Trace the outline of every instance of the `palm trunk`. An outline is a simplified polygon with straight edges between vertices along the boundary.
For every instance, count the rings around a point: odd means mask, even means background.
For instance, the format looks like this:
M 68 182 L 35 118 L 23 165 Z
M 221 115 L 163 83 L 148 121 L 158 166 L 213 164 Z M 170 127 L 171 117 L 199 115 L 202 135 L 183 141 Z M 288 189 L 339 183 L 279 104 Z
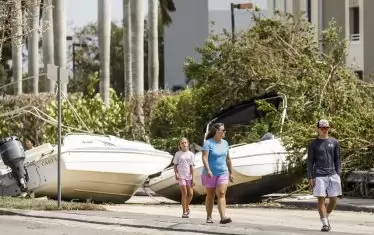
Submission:
M 98 0 L 98 11 L 99 37 L 100 71 L 100 93 L 106 107 L 109 107 L 110 103 L 109 91 L 110 87 L 110 48 L 111 26 L 111 17 L 110 4 L 109 0 Z
M 17 95 L 22 94 L 22 19 L 21 0 L 13 0 L 12 9 L 12 16 L 14 20 L 12 22 L 12 61 L 13 77 L 13 81 L 17 81 L 16 92 Z
M 133 58 L 134 63 L 133 69 L 134 67 L 133 76 L 135 83 L 135 95 L 144 95 L 144 28 L 143 5 L 143 0 L 131 0 L 132 33 L 133 33 L 132 38 Z
M 145 129 L 144 116 L 143 104 L 144 86 L 144 28 L 143 5 L 143 0 L 131 0 L 131 5 L 132 41 L 131 45 L 133 49 L 132 53 L 133 61 L 134 62 L 133 67 L 134 71 L 133 76 L 135 83 L 135 93 L 136 97 L 135 102 L 134 119 L 133 123 L 134 125 L 134 138 L 139 139 L 149 142 Z
M 54 64 L 54 48 L 53 27 L 53 12 L 52 7 L 51 0 L 45 0 L 44 3 L 43 28 L 46 28 L 44 32 L 43 33 L 42 45 L 43 49 L 44 72 L 47 73 L 47 64 Z M 54 92 L 55 84 L 56 86 L 56 81 L 47 79 L 49 80 L 45 81 L 48 82 L 47 87 L 47 91 L 50 92 Z
M 39 41 L 39 16 L 40 0 L 33 0 L 29 10 L 28 21 L 29 28 L 28 39 L 28 71 L 29 77 L 33 77 L 31 81 L 29 79 L 30 89 L 35 94 L 39 94 L 39 45 L 38 47 Z
M 158 42 L 158 0 L 149 0 L 148 9 L 149 9 L 148 16 L 148 21 L 149 19 L 148 26 L 148 53 L 148 74 L 149 88 L 153 90 L 158 90 L 159 86 L 158 81 L 159 77 Z
M 54 4 L 53 13 L 53 23 L 54 45 L 54 56 L 55 64 L 60 67 L 66 69 L 66 56 L 67 52 L 66 33 L 66 27 L 67 29 L 66 23 L 65 0 L 53 0 L 53 6 Z M 66 94 L 67 92 L 67 84 L 61 84 L 62 92 Z
M 132 63 L 131 42 L 131 7 L 130 0 L 123 0 L 123 16 L 124 20 L 123 25 L 123 34 L 124 42 L 123 40 L 124 56 L 124 73 L 125 83 L 124 81 L 125 87 L 124 86 L 125 91 L 125 97 L 129 100 L 133 95 L 133 89 L 132 68 Z

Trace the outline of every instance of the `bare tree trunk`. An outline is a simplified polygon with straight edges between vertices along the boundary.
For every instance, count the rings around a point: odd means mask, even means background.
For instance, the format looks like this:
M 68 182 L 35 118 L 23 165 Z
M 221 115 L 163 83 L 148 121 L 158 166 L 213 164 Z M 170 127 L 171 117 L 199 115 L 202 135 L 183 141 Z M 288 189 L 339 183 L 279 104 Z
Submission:
M 67 28 L 66 23 L 65 0 L 53 0 L 53 6 L 54 4 L 53 13 L 53 24 L 54 44 L 54 48 L 55 64 L 60 67 L 66 69 L 67 57 L 66 59 L 67 53 L 66 30 Z M 66 94 L 67 92 L 67 84 L 61 84 L 62 90 L 62 92 Z
M 159 9 L 158 4 L 159 0 L 149 0 L 148 7 L 148 21 L 149 19 L 148 26 L 148 76 L 149 88 L 155 91 L 159 89 L 159 66 L 158 43 L 158 13 Z
M 32 77 L 32 80 L 29 80 L 30 88 L 34 94 L 39 94 L 39 16 L 40 0 L 33 0 L 29 10 L 28 21 L 29 30 L 28 37 L 28 73 L 29 77 Z
M 106 107 L 109 107 L 110 103 L 110 96 L 109 92 L 110 86 L 110 54 L 111 20 L 111 8 L 110 10 L 111 5 L 109 0 L 98 0 L 98 14 L 99 34 L 100 68 L 100 93 Z
M 130 99 L 133 95 L 133 89 L 132 68 L 132 63 L 131 42 L 131 34 L 132 36 L 131 29 L 131 3 L 130 5 L 131 0 L 123 0 L 123 16 L 124 20 L 123 25 L 123 34 L 124 42 L 123 40 L 124 56 L 124 76 L 125 80 L 124 83 L 125 85 L 124 90 L 126 99 Z
M 43 19 L 43 28 L 47 28 L 46 29 L 43 33 L 42 45 L 43 49 L 44 72 L 47 73 L 47 64 L 54 64 L 54 48 L 53 27 L 53 11 L 51 1 L 53 0 L 45 0 L 43 8 L 44 12 Z M 56 81 L 47 79 L 48 84 L 47 88 L 48 92 L 54 92 L 55 84 L 56 86 Z
M 22 19 L 21 0 L 13 0 L 12 9 L 12 19 L 13 17 L 12 24 L 12 57 L 13 81 L 17 81 L 16 92 L 17 95 L 22 94 L 22 23 L 23 23 Z

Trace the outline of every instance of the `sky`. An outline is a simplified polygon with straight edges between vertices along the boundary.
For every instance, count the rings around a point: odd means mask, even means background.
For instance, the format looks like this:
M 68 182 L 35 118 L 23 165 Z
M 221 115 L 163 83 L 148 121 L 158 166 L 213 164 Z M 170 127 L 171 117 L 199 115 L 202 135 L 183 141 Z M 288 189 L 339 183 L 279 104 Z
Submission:
M 91 22 L 97 21 L 97 0 L 66 0 L 66 8 L 68 31 L 67 30 L 68 35 L 72 34 L 74 27 L 81 27 Z M 247 0 L 209 0 L 209 8 L 212 9 L 222 10 L 230 8 L 230 3 L 244 3 L 249 1 Z M 111 5 L 112 21 L 120 23 L 122 19 L 122 4 L 123 0 L 111 0 Z M 262 10 L 267 8 L 267 0 L 252 0 L 252 2 L 259 6 Z M 148 9 L 148 0 L 144 0 L 144 5 L 143 12 L 146 16 Z

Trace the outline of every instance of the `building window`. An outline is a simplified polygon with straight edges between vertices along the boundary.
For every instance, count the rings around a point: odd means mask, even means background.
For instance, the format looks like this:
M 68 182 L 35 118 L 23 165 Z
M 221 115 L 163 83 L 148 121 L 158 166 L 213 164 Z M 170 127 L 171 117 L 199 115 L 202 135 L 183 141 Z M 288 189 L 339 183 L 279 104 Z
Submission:
M 306 11 L 308 20 L 311 24 L 312 20 L 311 22 L 311 0 L 306 0 L 307 2 L 307 7 L 306 5 L 307 9 L 306 8 L 307 11 L 307 13 Z
M 349 9 L 350 27 L 350 41 L 359 41 L 360 39 L 360 22 L 359 7 L 353 7 Z
M 355 71 L 356 76 L 361 80 L 363 80 L 363 71 Z

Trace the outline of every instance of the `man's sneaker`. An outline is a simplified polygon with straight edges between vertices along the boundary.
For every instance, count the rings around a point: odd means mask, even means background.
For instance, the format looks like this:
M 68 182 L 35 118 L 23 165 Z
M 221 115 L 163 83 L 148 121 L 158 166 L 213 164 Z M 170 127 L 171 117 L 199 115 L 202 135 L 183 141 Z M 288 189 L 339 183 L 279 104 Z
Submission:
M 183 213 L 182 218 L 189 218 L 189 215 L 187 213 Z
M 213 221 L 211 217 L 207 217 L 206 222 L 207 223 L 213 223 Z
M 321 231 L 326 232 L 330 231 L 330 226 L 328 225 L 323 225 L 321 229 Z

